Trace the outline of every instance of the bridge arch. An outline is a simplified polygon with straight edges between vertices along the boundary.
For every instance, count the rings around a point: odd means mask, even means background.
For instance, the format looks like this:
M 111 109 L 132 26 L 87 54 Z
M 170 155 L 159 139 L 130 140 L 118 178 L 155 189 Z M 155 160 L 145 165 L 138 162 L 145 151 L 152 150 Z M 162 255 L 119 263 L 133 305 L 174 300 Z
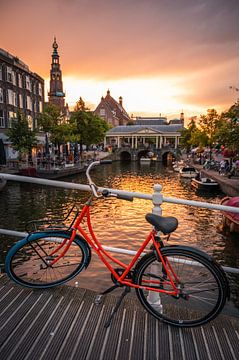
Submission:
M 175 153 L 174 151 L 166 150 L 168 151 L 164 151 L 162 154 L 162 163 L 165 165 L 169 164 L 171 162 L 176 159 Z
M 120 152 L 119 156 L 121 161 L 131 161 L 131 152 L 126 150 L 124 150 Z

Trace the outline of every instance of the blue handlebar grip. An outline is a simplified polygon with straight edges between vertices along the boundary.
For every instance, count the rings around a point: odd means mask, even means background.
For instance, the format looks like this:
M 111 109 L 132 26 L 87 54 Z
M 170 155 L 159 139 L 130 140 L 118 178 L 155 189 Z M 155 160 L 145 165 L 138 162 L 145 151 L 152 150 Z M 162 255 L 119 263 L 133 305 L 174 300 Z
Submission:
M 110 159 L 106 160 L 100 160 L 100 164 L 111 164 L 112 162 L 112 160 L 108 160 Z

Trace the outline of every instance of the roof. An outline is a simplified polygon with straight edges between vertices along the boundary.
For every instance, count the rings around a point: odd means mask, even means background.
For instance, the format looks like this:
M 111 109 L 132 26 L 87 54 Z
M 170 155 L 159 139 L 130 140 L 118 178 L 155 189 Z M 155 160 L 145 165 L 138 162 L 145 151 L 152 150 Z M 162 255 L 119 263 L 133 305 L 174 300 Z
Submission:
M 101 98 L 101 102 L 100 103 L 95 110 L 96 111 L 100 106 L 102 103 L 106 107 L 111 111 L 113 115 L 120 119 L 120 118 L 124 118 L 127 122 L 131 119 L 121 104 L 116 101 L 110 94 L 110 93 L 109 89 L 106 96 Z
M 160 133 L 172 133 L 179 132 L 184 127 L 180 124 L 177 124 L 173 125 L 152 125 L 148 126 L 144 125 L 134 125 L 128 126 L 122 125 L 124 126 L 118 126 L 111 129 L 105 134 L 107 135 L 121 134 L 130 133 L 136 133 L 144 130 L 147 129 L 153 133 L 157 132 Z
M 162 117 L 158 118 L 146 118 L 140 119 L 142 118 L 136 118 L 136 125 L 163 125 L 167 123 L 167 119 L 165 117 Z

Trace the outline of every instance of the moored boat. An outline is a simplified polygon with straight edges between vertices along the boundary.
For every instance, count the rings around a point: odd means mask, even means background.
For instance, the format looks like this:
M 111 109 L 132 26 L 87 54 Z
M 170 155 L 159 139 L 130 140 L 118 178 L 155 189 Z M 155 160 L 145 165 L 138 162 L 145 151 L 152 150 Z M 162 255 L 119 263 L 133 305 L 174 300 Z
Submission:
M 179 172 L 181 168 L 185 165 L 183 161 L 177 161 L 173 163 L 173 170 L 177 172 Z
M 140 164 L 150 164 L 151 162 L 151 158 L 141 157 L 140 160 Z
M 179 172 L 180 176 L 184 178 L 195 178 L 198 173 L 198 171 L 192 166 L 185 166 L 183 167 L 179 170 Z
M 205 177 L 201 177 L 198 173 L 199 176 L 195 176 L 197 177 L 191 179 L 191 184 L 194 188 L 198 190 L 209 191 L 218 190 L 219 188 L 219 183 L 214 180 L 210 178 Z
M 238 213 L 223 211 L 223 226 L 229 228 L 230 232 L 235 232 L 239 233 L 239 213 Z M 224 197 L 221 201 L 221 205 L 223 205 L 235 207 L 239 208 L 239 197 Z

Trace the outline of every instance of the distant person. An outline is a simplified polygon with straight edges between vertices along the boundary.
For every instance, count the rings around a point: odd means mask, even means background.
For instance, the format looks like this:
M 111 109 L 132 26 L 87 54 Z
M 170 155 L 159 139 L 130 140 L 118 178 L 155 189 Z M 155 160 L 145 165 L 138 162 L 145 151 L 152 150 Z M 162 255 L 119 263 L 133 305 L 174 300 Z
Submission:
M 221 175 L 225 175 L 225 172 L 226 164 L 225 160 L 221 160 L 220 162 L 219 173 Z

